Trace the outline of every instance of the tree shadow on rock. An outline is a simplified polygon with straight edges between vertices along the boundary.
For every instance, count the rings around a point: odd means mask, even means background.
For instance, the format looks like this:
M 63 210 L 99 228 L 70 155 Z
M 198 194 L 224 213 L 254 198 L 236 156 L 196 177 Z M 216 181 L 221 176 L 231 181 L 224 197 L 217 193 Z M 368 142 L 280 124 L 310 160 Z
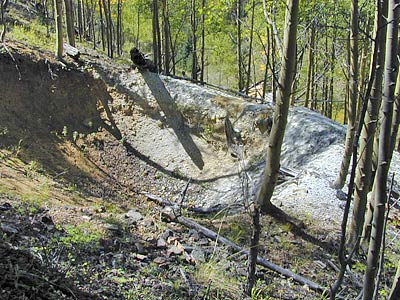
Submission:
M 164 84 L 161 80 L 158 74 L 143 70 L 141 73 L 145 81 L 165 116 L 168 124 L 173 130 L 184 149 L 194 163 L 199 169 L 203 169 L 204 163 L 201 153 L 190 134 L 190 128 L 185 124 L 183 116 L 179 111 L 176 103 L 169 93 Z

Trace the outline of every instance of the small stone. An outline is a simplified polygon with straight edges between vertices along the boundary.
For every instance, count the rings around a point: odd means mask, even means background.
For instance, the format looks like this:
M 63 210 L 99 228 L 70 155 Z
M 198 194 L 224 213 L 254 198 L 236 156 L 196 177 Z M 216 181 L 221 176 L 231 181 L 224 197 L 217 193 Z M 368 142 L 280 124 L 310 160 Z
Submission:
M 84 216 L 83 214 L 82 219 L 86 221 L 90 221 L 92 218 L 92 217 L 85 215 Z
M 115 232 L 120 232 L 120 227 L 116 224 L 106 224 L 105 227 L 109 230 Z
M 137 249 L 137 252 L 140 254 L 147 254 L 147 250 L 146 252 L 144 245 L 143 244 L 139 242 L 135 242 L 135 245 Z
M 2 223 L 0 225 L 0 229 L 4 232 L 10 234 L 14 234 L 18 233 L 18 229 L 11 225 L 6 224 Z
M 205 262 L 206 260 L 205 251 L 200 247 L 196 246 L 191 253 L 192 258 L 193 258 L 196 263 L 201 262 Z
M 161 265 L 161 264 L 165 264 L 167 261 L 167 259 L 163 257 L 157 257 L 152 261 L 155 263 Z
M 47 215 L 43 216 L 41 219 L 41 223 L 42 222 L 47 225 L 54 225 L 54 223 L 51 217 L 49 216 L 45 216 Z
M 161 234 L 160 237 L 161 238 L 165 240 L 169 239 L 168 238 L 168 237 L 173 236 L 173 231 L 169 229 L 165 230 L 167 231 L 163 231 L 165 232 Z
M 178 241 L 178 237 L 171 236 L 167 238 L 167 243 L 170 244 L 176 244 L 174 243 Z
M 172 254 L 173 255 L 179 255 L 183 253 L 183 249 L 180 247 L 173 245 L 175 246 L 171 246 L 167 251 L 167 254 L 168 256 Z
M 7 211 L 11 209 L 12 207 L 12 205 L 11 204 L 6 202 L 7 203 L 2 203 L 4 204 L 0 205 L 0 211 Z
M 135 258 L 141 261 L 145 260 L 147 257 L 146 255 L 141 255 L 143 254 L 136 253 L 135 256 Z
M 347 193 L 346 193 L 341 190 L 337 190 L 336 195 L 337 198 L 342 201 L 346 201 L 347 199 Z
M 103 206 L 101 207 L 96 209 L 95 212 L 98 213 L 102 213 L 106 212 L 106 208 Z M 84 210 L 83 212 L 85 212 Z
M 126 218 L 128 218 L 130 223 L 136 223 L 141 220 L 143 219 L 143 215 L 137 211 L 133 209 L 130 209 L 125 215 Z
M 209 240 L 207 238 L 203 238 L 199 240 L 198 243 L 200 245 L 208 245 L 209 244 Z
M 167 244 L 165 240 L 163 238 L 159 238 L 157 241 L 157 247 L 160 248 L 165 248 Z
M 191 234 L 190 238 L 194 241 L 198 241 L 200 239 L 200 235 L 199 235 L 198 231 L 194 230 L 189 231 L 190 235 Z

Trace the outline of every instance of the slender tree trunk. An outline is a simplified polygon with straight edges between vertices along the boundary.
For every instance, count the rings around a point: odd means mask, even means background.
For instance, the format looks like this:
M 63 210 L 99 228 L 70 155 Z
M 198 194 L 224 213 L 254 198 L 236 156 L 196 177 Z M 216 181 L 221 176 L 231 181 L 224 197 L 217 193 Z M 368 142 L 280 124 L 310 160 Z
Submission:
M 82 22 L 82 33 L 83 39 L 87 40 L 86 33 L 86 27 L 87 29 L 86 22 L 86 13 L 87 15 L 86 9 L 84 3 L 84 1 L 83 0 L 79 0 L 81 3 Z
M 91 9 L 89 5 L 89 0 L 85 0 L 86 8 L 84 9 L 85 17 L 85 21 L 86 25 L 85 30 L 85 37 L 87 41 L 90 41 L 92 37 L 91 36 L 91 24 L 90 20 L 91 16 Z
M 103 14 L 102 0 L 98 0 L 99 9 L 100 19 L 100 29 L 101 33 L 102 47 L 103 51 L 105 51 L 105 41 L 106 43 L 105 30 Z
M 202 83 L 204 82 L 205 56 L 205 26 L 206 6 L 206 0 L 202 0 L 202 4 L 201 27 L 201 45 L 200 62 L 201 66 L 200 67 L 201 71 L 200 76 L 200 82 Z
M 295 74 L 293 79 L 292 88 L 291 100 L 290 105 L 294 106 L 296 99 L 296 95 L 298 82 L 299 76 L 298 70 L 302 69 L 301 68 L 303 57 L 304 51 L 302 51 L 297 59 L 297 49 L 296 47 L 296 52 L 295 69 Z
M 152 39 L 153 55 L 153 59 L 155 64 L 158 68 L 159 73 L 160 72 L 159 63 L 158 43 L 159 43 L 157 32 L 158 28 L 157 27 L 158 21 L 157 23 L 158 17 L 158 0 L 153 0 L 152 7 L 152 34 L 153 38 Z M 138 37 L 139 35 L 139 24 L 138 26 Z M 139 19 L 138 17 L 138 21 L 139 23 Z M 137 36 L 137 40 L 138 42 L 138 38 Z M 137 41 L 136 46 L 138 43 Z
M 400 261 L 399 261 L 396 274 L 394 279 L 390 294 L 388 300 L 397 300 L 399 299 L 400 291 Z
M 78 19 L 77 17 L 78 25 L 78 32 L 80 41 L 82 41 L 83 24 L 82 13 L 82 4 L 81 0 L 78 0 L 77 3 L 77 11 Z
M 349 103 L 350 101 L 350 87 L 351 83 L 349 77 L 350 79 L 351 74 L 350 73 L 350 67 L 349 68 L 345 68 L 347 69 L 345 75 L 347 80 L 346 81 L 346 93 L 345 97 L 344 114 L 344 122 L 342 122 L 346 125 L 348 122 Z M 349 32 L 347 39 L 346 38 L 346 43 L 347 57 L 346 55 L 347 60 L 347 64 L 349 67 L 351 64 L 351 59 L 350 34 Z
M 256 275 L 255 277 L 256 270 L 259 242 L 261 232 L 260 217 L 260 210 L 257 204 L 255 203 L 252 209 L 253 231 L 250 246 L 249 254 L 248 258 L 247 283 L 245 289 L 245 293 L 250 296 L 252 292 L 254 286 L 256 282 Z
M 193 80 L 197 80 L 197 71 L 198 67 L 197 58 L 197 29 L 196 4 L 196 0 L 192 0 L 191 3 L 191 20 L 192 40 L 192 61 L 191 76 Z
M 272 74 L 271 78 L 272 94 L 272 102 L 275 103 L 276 103 L 277 99 L 277 83 L 275 78 L 276 74 L 276 57 L 275 59 L 276 46 L 275 39 L 274 39 L 271 34 L 271 38 L 272 52 L 270 57 L 272 62 Z
M 113 58 L 114 56 L 114 45 L 113 41 L 114 37 L 113 32 L 113 25 L 111 15 L 111 0 L 108 0 L 107 3 L 107 10 L 106 14 L 107 20 L 107 26 L 109 38 L 110 57 Z
M 169 17 L 168 19 L 168 30 L 169 34 L 170 52 L 170 58 L 172 65 L 172 73 L 175 77 L 176 73 L 176 42 L 174 45 L 171 32 L 171 27 Z
M 236 32 L 237 54 L 238 82 L 238 90 L 242 92 L 244 85 L 243 70 L 243 66 L 242 45 L 242 23 L 241 25 L 243 14 L 243 9 L 242 0 L 237 0 L 236 3 Z
M 327 116 L 328 106 L 328 69 L 329 68 L 325 67 L 329 65 L 329 56 L 327 55 L 324 59 L 324 64 L 322 78 L 323 78 L 322 89 L 322 98 L 323 102 L 322 111 L 322 115 Z M 328 54 L 329 53 L 328 44 L 328 36 L 327 34 L 325 35 L 324 52 Z
M 96 35 L 95 20 L 96 2 L 95 0 L 91 0 L 92 12 L 91 24 L 92 29 L 93 41 L 93 49 L 96 50 L 97 42 Z
M 267 44 L 266 59 L 265 69 L 263 87 L 262 94 L 262 98 L 265 99 L 267 89 L 268 71 L 270 67 L 271 63 L 270 59 L 271 55 L 271 44 L 270 42 L 271 38 L 269 26 L 267 28 L 267 40 L 268 44 Z
M 398 28 L 400 12 L 399 4 L 400 0 L 389 0 L 388 21 L 387 33 L 386 56 L 384 79 L 385 83 L 383 97 L 383 117 L 380 134 L 379 144 L 378 165 L 375 182 L 376 188 L 373 219 L 373 223 L 367 259 L 367 266 L 364 278 L 363 295 L 363 300 L 372 300 L 375 286 L 375 279 L 377 272 L 379 257 L 382 241 L 385 216 L 387 177 L 390 164 L 391 152 L 390 154 L 391 142 L 390 138 L 393 115 L 394 94 L 397 76 L 398 64 Z
M 162 46 L 161 29 L 158 14 L 159 16 L 159 6 L 157 3 L 157 12 L 156 25 L 157 43 L 158 62 L 159 66 L 159 71 L 160 73 L 163 69 L 163 63 Z M 158 0 L 155 1 L 158 3 Z
M 56 33 L 56 54 L 58 59 L 62 59 L 63 53 L 63 27 L 62 18 L 63 14 L 62 9 L 62 0 L 54 0 L 55 13 Z
M 8 5 L 8 0 L 0 0 L 1 9 L 0 14 L 1 12 L 1 23 L 3 28 L 2 29 L 0 36 L 1 43 L 4 45 L 5 43 L 5 36 L 7 29 L 7 25 L 5 19 L 5 11 Z
M 117 3 L 117 36 L 116 40 L 117 46 L 117 55 L 119 55 L 119 57 L 122 53 L 122 48 L 121 50 L 122 41 L 121 43 L 122 37 L 122 4 L 121 0 L 118 0 Z
M 168 8 L 168 0 L 162 0 L 162 23 L 163 31 L 164 61 L 164 71 L 166 75 L 170 75 L 170 34 L 168 24 L 169 13 Z
M 394 114 L 392 126 L 391 135 L 390 160 L 392 157 L 393 153 L 394 149 L 395 149 L 397 136 L 400 123 L 400 73 L 398 73 L 395 93 Z
M 310 97 L 311 85 L 313 84 L 313 80 L 314 60 L 314 54 L 315 34 L 315 26 L 313 22 L 310 28 L 311 32 L 310 34 L 309 51 L 309 55 L 308 59 L 309 61 L 308 66 L 307 81 L 306 96 L 305 103 L 305 107 L 309 106 Z
M 252 53 L 253 49 L 253 43 L 254 29 L 255 9 L 255 0 L 253 0 L 252 3 L 252 12 L 250 29 L 250 33 L 249 50 L 247 68 L 246 80 L 246 84 L 245 91 L 246 95 L 248 95 L 250 86 L 251 72 Z M 254 87 L 257 89 L 257 86 Z
M 372 165 L 371 163 L 373 147 L 373 142 L 375 133 L 379 109 L 382 95 L 381 91 L 383 75 L 383 66 L 385 62 L 385 54 L 386 32 L 385 21 L 387 14 L 387 5 L 381 7 L 378 0 L 377 4 L 375 22 L 375 43 L 379 43 L 374 47 L 378 49 L 377 58 L 377 65 L 372 67 L 376 68 L 375 73 L 375 78 L 369 80 L 373 80 L 373 84 L 371 96 L 368 100 L 368 107 L 361 134 L 360 153 L 359 163 L 357 169 L 355 184 L 356 184 L 354 199 L 353 215 L 350 227 L 349 236 L 348 240 L 351 245 L 358 248 L 359 238 L 362 232 L 367 202 L 367 197 L 368 193 L 371 189 L 372 177 Z
M 376 85 L 374 85 L 373 94 L 374 100 L 376 100 L 377 110 L 375 124 L 375 134 L 371 143 L 373 143 L 372 147 L 371 162 L 371 179 L 370 186 L 372 186 L 372 192 L 368 195 L 367 200 L 367 212 L 365 216 L 365 220 L 364 225 L 362 236 L 362 244 L 364 248 L 368 248 L 369 241 L 371 234 L 373 214 L 375 197 L 376 192 L 375 188 L 376 188 L 375 184 L 374 184 L 377 166 L 378 156 L 379 141 L 380 125 L 380 118 L 381 112 L 380 112 L 382 96 L 383 68 L 380 68 L 377 73 L 380 77 L 376 77 L 381 81 L 377 81 Z M 380 52 L 382 57 L 379 63 L 380 66 L 384 66 L 385 62 L 385 53 L 386 37 L 387 33 L 386 30 L 386 26 L 388 14 L 388 1 L 386 0 L 385 1 L 381 0 L 382 4 L 382 27 L 380 27 L 382 32 L 382 39 L 385 39 L 382 43 L 382 49 Z
M 348 123 L 347 128 L 345 148 L 342 160 L 339 176 L 333 184 L 334 188 L 340 189 L 344 186 L 346 178 L 348 173 L 352 151 L 352 147 L 356 128 L 356 116 L 358 93 L 358 41 L 358 0 L 353 0 L 352 3 L 351 34 L 350 45 L 351 50 L 350 81 L 350 94 L 348 116 Z
M 66 16 L 66 26 L 67 30 L 68 42 L 71 46 L 75 47 L 75 38 L 74 25 L 74 21 L 72 5 L 72 1 L 70 0 L 64 0 L 66 12 L 65 14 Z
M 93 40 L 92 39 L 92 35 L 91 37 L 92 31 L 91 24 L 92 24 L 91 20 L 92 16 L 92 9 L 90 5 L 89 4 L 89 0 L 84 1 L 86 2 L 86 39 L 89 41 Z
M 103 8 L 105 23 L 106 25 L 104 29 L 105 29 L 106 38 L 107 44 L 107 53 L 110 58 L 111 56 L 111 39 L 109 26 L 108 17 L 108 12 L 106 0 L 102 0 L 102 4 Z
M 138 49 L 139 47 L 140 31 L 140 11 L 141 11 L 139 7 L 137 7 L 137 25 L 136 34 L 135 45 Z M 154 29 L 153 32 L 153 42 L 155 38 L 154 37 Z M 154 56 L 155 51 L 153 46 L 153 54 Z M 155 58 L 153 56 L 153 61 L 155 62 Z M 154 20 L 153 21 L 154 23 Z
M 334 75 L 335 69 L 335 49 L 336 35 L 336 31 L 332 42 L 331 54 L 330 67 L 330 78 L 329 97 L 329 111 L 328 116 L 331 120 L 333 116 L 332 114 L 333 112 L 333 108 L 334 88 L 334 81 L 335 73 Z
M 317 82 L 315 74 L 318 74 L 318 63 L 316 63 L 318 60 L 318 56 L 316 59 L 315 56 L 315 52 L 314 54 L 313 61 L 314 61 L 312 66 L 313 66 L 311 78 L 311 96 L 310 96 L 312 101 L 311 102 L 311 108 L 312 110 L 316 110 L 318 109 L 317 98 Z M 318 31 L 315 30 L 314 37 L 314 39 L 318 41 Z M 318 43 L 315 43 L 314 41 L 314 47 L 317 47 Z
M 359 93 L 357 111 L 356 119 L 358 120 L 359 118 L 360 109 L 362 101 L 363 101 L 362 96 L 363 98 L 364 91 L 366 84 L 365 84 L 367 73 L 367 61 L 370 48 L 370 44 L 369 39 L 366 41 L 364 41 L 364 44 L 362 48 L 361 59 L 360 69 L 360 73 L 359 88 L 358 87 Z M 365 31 L 366 32 L 371 32 L 371 18 L 368 18 L 367 25 Z
M 287 5 L 284 40 L 284 53 L 282 59 L 282 64 L 281 73 L 279 81 L 279 91 L 275 108 L 273 121 L 266 158 L 266 165 L 261 186 L 257 196 L 257 201 L 260 205 L 261 211 L 265 213 L 272 212 L 275 208 L 271 202 L 272 195 L 276 184 L 277 177 L 280 167 L 281 147 L 286 126 L 289 107 L 291 90 L 295 71 L 296 49 L 297 28 L 299 5 L 299 0 L 288 0 Z

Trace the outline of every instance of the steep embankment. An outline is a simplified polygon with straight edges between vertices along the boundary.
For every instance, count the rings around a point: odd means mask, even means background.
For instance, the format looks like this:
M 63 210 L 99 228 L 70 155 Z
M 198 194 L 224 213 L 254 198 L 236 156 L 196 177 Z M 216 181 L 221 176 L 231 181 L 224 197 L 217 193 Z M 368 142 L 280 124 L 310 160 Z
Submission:
M 96 131 L 103 122 L 97 109 L 97 103 L 99 99 L 107 100 L 109 97 L 102 82 L 94 79 L 85 72 L 76 68 L 70 69 L 54 61 L 48 53 L 32 50 L 21 44 L 10 44 L 14 59 L 4 51 L 1 55 L 0 78 L 3 87 L 0 96 L 0 126 L 1 130 L 0 141 L 2 152 L 2 185 L 24 190 L 35 189 L 35 184 L 16 176 L 14 170 L 19 170 L 24 173 L 27 165 L 32 169 L 41 169 L 58 178 L 62 174 L 72 182 L 78 182 L 80 178 L 92 178 L 99 181 L 106 176 L 94 168 L 94 164 L 82 157 L 79 150 L 71 140 L 74 134 L 76 139 L 80 133 L 87 135 Z M 7 157 L 16 159 L 7 162 Z
M 108 60 L 100 61 L 95 59 L 88 53 L 87 57 L 96 73 L 118 92 L 124 93 L 125 97 L 115 97 L 113 102 L 115 122 L 128 142 L 135 148 L 148 155 L 150 160 L 166 170 L 194 179 L 194 186 L 200 188 L 199 193 L 189 193 L 188 197 L 195 205 L 205 206 L 241 204 L 248 195 L 253 195 L 260 180 L 264 164 L 262 157 L 268 142 L 268 132 L 261 133 L 255 126 L 255 121 L 272 115 L 273 108 L 272 104 L 256 104 L 218 91 L 179 80 L 163 77 L 161 82 L 155 83 L 153 79 L 121 66 L 111 66 Z M 336 191 L 330 188 L 330 181 L 334 180 L 339 168 L 345 128 L 315 112 L 302 108 L 293 108 L 290 113 L 283 146 L 282 165 L 293 169 L 298 175 L 277 189 L 273 201 L 295 215 L 300 215 L 329 221 L 337 229 L 342 214 L 341 203 L 336 196 Z M 244 160 L 233 158 L 227 151 L 224 130 L 224 118 L 228 114 L 243 141 Z M 183 128 L 192 138 L 192 145 L 200 151 L 190 152 L 182 146 L 178 128 L 170 119 L 184 118 L 186 124 Z M 166 99 L 157 99 L 157 88 L 161 89 L 174 106 L 175 117 L 162 103 Z M 250 179 L 247 193 L 243 188 L 243 170 L 247 171 Z M 191 154 L 200 153 L 202 164 L 201 169 Z M 165 198 L 171 195 L 167 192 L 160 192 Z

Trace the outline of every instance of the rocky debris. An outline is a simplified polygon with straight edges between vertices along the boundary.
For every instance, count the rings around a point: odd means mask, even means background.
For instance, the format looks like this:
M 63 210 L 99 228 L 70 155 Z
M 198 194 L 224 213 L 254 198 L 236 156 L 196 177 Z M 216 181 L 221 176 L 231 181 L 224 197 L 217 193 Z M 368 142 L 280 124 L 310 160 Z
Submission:
M 37 300 L 80 299 L 84 300 L 95 299 L 100 299 L 96 296 L 83 291 L 74 286 L 70 280 L 66 279 L 64 274 L 51 269 L 43 265 L 34 257 L 28 252 L 12 247 L 0 239 L 0 277 L 2 280 L 0 281 L 1 299 L 8 299 L 12 300 L 25 299 L 33 299 Z

